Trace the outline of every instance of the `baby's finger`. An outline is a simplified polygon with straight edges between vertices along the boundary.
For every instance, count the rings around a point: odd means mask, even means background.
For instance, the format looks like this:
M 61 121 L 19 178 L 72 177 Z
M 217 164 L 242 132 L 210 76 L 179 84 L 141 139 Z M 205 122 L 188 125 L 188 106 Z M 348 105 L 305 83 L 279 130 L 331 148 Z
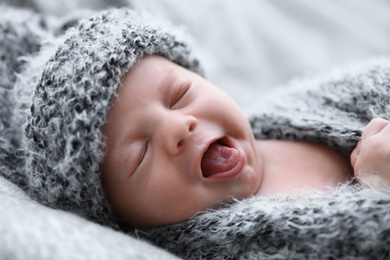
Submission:
M 390 134 L 390 121 L 388 121 L 388 123 L 381 131 L 381 133 L 386 134 Z
M 363 140 L 376 134 L 383 130 L 386 126 L 390 124 L 390 122 L 387 120 L 380 118 L 375 118 L 371 120 L 364 129 L 363 133 L 362 134 L 362 140 Z
M 355 168 L 355 165 L 358 157 L 360 153 L 361 141 L 359 141 L 356 146 L 354 150 L 352 152 L 350 156 L 350 161 L 353 168 Z

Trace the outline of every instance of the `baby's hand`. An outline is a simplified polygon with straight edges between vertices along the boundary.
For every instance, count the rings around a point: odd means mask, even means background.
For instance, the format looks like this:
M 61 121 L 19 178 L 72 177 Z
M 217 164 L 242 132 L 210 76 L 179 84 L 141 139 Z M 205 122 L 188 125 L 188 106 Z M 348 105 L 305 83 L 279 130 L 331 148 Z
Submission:
M 354 174 L 362 185 L 377 188 L 386 186 L 390 186 L 390 122 L 383 119 L 377 118 L 370 121 L 363 131 L 361 139 L 351 154 L 351 163 L 354 170 Z

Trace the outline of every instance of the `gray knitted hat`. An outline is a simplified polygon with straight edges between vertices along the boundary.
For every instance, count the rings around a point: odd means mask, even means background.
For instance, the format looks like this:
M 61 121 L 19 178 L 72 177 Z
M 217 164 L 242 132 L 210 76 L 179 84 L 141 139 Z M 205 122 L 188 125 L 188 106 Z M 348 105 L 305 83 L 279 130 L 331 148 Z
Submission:
M 182 34 L 155 21 L 151 18 L 127 9 L 112 9 L 101 13 L 91 19 L 81 21 L 78 25 L 67 32 L 64 42 L 59 45 L 55 54 L 45 65 L 35 90 L 25 130 L 27 150 L 26 170 L 29 177 L 29 192 L 35 199 L 48 206 L 76 213 L 101 224 L 116 227 L 115 220 L 104 199 L 100 181 L 99 165 L 104 155 L 104 138 L 100 129 L 106 121 L 106 116 L 113 95 L 119 86 L 121 78 L 139 60 L 145 55 L 160 55 L 196 73 L 200 73 L 198 61 L 192 57 L 191 51 Z

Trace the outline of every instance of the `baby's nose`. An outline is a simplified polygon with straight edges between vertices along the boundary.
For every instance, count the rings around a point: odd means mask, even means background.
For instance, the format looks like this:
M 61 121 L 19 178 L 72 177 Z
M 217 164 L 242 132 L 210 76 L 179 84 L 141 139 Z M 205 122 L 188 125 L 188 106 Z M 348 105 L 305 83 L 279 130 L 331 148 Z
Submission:
M 165 122 L 162 128 L 160 133 L 160 137 L 162 140 L 168 153 L 172 154 L 176 154 L 180 152 L 184 147 L 190 138 L 192 133 L 195 129 L 197 127 L 198 121 L 195 117 L 187 115 L 177 116 L 173 117 Z

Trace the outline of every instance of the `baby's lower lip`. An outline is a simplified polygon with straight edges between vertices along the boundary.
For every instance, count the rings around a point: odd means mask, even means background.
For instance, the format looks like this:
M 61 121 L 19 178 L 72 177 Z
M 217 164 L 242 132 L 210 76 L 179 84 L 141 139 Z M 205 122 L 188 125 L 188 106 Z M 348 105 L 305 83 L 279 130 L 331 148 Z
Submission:
M 245 165 L 246 161 L 245 155 L 241 147 L 236 142 L 231 139 L 227 137 L 224 138 L 224 143 L 228 146 L 237 150 L 238 151 L 239 159 L 235 166 L 229 170 L 224 172 L 214 174 L 208 177 L 204 177 L 203 179 L 207 181 L 211 181 L 228 180 L 232 179 L 239 175 L 242 171 Z

